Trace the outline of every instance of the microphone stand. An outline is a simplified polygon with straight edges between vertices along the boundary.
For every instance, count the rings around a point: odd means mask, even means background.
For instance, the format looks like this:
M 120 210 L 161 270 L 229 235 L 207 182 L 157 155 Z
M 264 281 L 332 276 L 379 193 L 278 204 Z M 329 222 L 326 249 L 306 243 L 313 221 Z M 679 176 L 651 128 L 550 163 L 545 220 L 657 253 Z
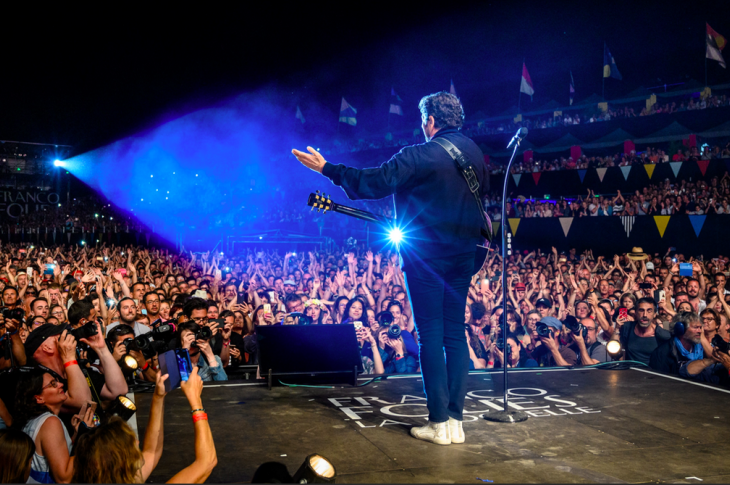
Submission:
M 505 423 L 513 423 L 526 421 L 528 417 L 526 413 L 518 411 L 512 411 L 508 410 L 508 355 L 510 348 L 506 341 L 508 329 L 506 315 L 507 309 L 506 305 L 507 299 L 507 281 L 506 272 L 507 244 L 506 240 L 507 228 L 507 218 L 506 209 L 507 189 L 511 167 L 518 149 L 522 140 L 527 134 L 527 128 L 520 128 L 513 139 L 514 147 L 512 154 L 505 171 L 505 177 L 503 187 L 503 195 L 501 227 L 502 231 L 502 272 L 501 276 L 502 282 L 502 306 L 503 312 L 501 316 L 502 322 L 502 333 L 501 338 L 504 343 L 502 360 L 504 388 L 503 395 L 503 411 L 490 411 L 482 416 L 486 421 Z

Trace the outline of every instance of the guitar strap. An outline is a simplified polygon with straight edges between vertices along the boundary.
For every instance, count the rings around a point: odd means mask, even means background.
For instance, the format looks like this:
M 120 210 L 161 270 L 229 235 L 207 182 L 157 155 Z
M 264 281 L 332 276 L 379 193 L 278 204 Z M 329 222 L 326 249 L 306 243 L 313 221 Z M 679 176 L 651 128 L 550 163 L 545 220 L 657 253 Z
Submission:
M 484 209 L 479 193 L 480 186 L 472 165 L 461 151 L 452 143 L 444 138 L 438 138 L 430 140 L 445 149 L 455 162 L 457 167 L 467 183 L 478 207 L 478 211 L 482 218 L 483 224 L 481 231 L 482 236 L 486 238 L 488 244 L 492 242 L 493 237 L 491 221 L 486 215 Z

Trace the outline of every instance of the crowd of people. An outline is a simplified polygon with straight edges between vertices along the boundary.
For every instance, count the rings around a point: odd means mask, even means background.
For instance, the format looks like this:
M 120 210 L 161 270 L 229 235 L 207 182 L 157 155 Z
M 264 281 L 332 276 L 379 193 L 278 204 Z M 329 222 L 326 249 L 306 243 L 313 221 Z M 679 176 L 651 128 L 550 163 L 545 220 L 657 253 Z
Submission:
M 721 177 L 714 177 L 708 182 L 701 180 L 693 182 L 683 180 L 673 184 L 668 180 L 637 190 L 632 194 L 623 194 L 620 190 L 615 194 L 597 194 L 588 188 L 586 195 L 554 201 L 545 200 L 515 199 L 507 202 L 506 213 L 508 217 L 574 217 L 607 216 L 664 215 L 686 214 L 693 215 L 716 214 L 730 214 L 730 174 L 726 173 Z M 501 220 L 500 198 L 489 198 L 484 201 L 493 220 Z
M 101 246 L 96 247 L 64 246 L 41 249 L 17 245 L 4 245 L 0 265 L 0 288 L 3 306 L 0 317 L 0 413 L 0 459 L 9 464 L 6 449 L 18 450 L 12 473 L 3 465 L 4 480 L 104 482 L 147 479 L 162 455 L 164 385 L 159 356 L 163 352 L 187 350 L 194 372 L 182 388 L 191 405 L 197 438 L 209 444 L 196 450 L 196 461 L 175 477 L 192 483 L 206 478 L 216 463 L 214 447 L 200 397 L 203 381 L 225 381 L 242 369 L 256 369 L 259 359 L 257 328 L 272 325 L 353 325 L 366 374 L 414 373 L 420 370 L 418 332 L 412 316 L 408 289 L 396 253 L 365 250 L 281 254 L 252 247 L 240 255 L 181 253 L 137 247 Z M 583 366 L 624 359 L 690 379 L 727 385 L 730 366 L 730 290 L 725 289 L 730 257 L 721 255 L 705 262 L 677 253 L 645 255 L 639 249 L 607 258 L 573 250 L 563 254 L 522 251 L 509 256 L 506 266 L 507 288 L 501 287 L 501 258 L 496 250 L 472 280 L 463 321 L 472 369 L 541 366 Z M 156 390 L 142 447 L 136 445 L 133 432 L 115 411 L 130 387 L 146 382 Z M 680 263 L 691 263 L 691 274 L 680 273 Z M 610 342 L 617 342 L 620 350 L 611 350 Z M 102 433 L 119 439 L 101 439 Z

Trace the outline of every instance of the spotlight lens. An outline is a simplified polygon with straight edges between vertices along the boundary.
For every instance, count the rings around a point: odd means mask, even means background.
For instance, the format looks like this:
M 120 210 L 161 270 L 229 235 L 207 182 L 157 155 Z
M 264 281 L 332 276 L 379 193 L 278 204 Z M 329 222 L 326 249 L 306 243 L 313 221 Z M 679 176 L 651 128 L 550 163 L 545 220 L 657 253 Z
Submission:
M 331 463 L 325 458 L 319 455 L 314 455 L 309 458 L 310 465 L 317 475 L 322 476 L 320 477 L 330 478 L 334 477 L 335 470 Z
M 125 396 L 119 396 L 119 401 L 122 405 L 128 409 L 137 411 L 136 410 L 136 405 L 129 399 Z
M 608 353 L 614 355 L 618 354 L 621 350 L 621 345 L 619 341 L 615 340 L 612 340 L 607 343 L 607 349 L 606 349 Z
M 401 243 L 403 239 L 403 234 L 402 232 L 399 228 L 395 227 L 389 231 L 389 238 L 395 245 L 399 244 Z
M 63 165 L 63 161 L 62 163 L 61 161 L 57 159 L 53 161 L 54 166 L 59 167 Z
M 124 362 L 127 367 L 132 370 L 136 370 L 138 366 L 136 359 L 130 355 L 125 355 L 124 358 Z M 126 407 L 130 407 L 128 406 L 125 404 Z

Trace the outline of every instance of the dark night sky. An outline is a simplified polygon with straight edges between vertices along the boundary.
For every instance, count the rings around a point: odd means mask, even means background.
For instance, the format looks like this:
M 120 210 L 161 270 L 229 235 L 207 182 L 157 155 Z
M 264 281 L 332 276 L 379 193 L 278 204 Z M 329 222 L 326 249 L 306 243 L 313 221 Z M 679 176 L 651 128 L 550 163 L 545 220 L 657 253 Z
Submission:
M 569 69 L 573 70 L 578 100 L 601 90 L 602 48 L 605 39 L 625 80 L 606 80 L 606 97 L 612 99 L 640 87 L 704 78 L 704 22 L 730 38 L 730 2 L 487 2 L 479 3 L 451 2 L 437 4 L 344 4 L 315 8 L 274 3 L 253 9 L 248 1 L 237 9 L 180 10 L 120 12 L 64 11 L 25 12 L 4 23 L 2 35 L 4 49 L 1 97 L 0 139 L 70 144 L 81 150 L 97 147 L 201 107 L 209 106 L 237 94 L 268 88 L 286 110 L 300 104 L 306 115 L 319 105 L 336 120 L 341 95 L 359 110 L 358 130 L 376 132 L 385 129 L 391 84 L 402 97 L 410 126 L 417 126 L 417 103 L 422 95 L 447 88 L 452 77 L 468 114 L 480 111 L 493 116 L 516 104 L 523 56 L 537 91 L 533 104 L 523 97 L 523 108 L 535 108 L 552 99 L 567 104 Z M 709 84 L 730 82 L 730 72 L 710 61 Z

